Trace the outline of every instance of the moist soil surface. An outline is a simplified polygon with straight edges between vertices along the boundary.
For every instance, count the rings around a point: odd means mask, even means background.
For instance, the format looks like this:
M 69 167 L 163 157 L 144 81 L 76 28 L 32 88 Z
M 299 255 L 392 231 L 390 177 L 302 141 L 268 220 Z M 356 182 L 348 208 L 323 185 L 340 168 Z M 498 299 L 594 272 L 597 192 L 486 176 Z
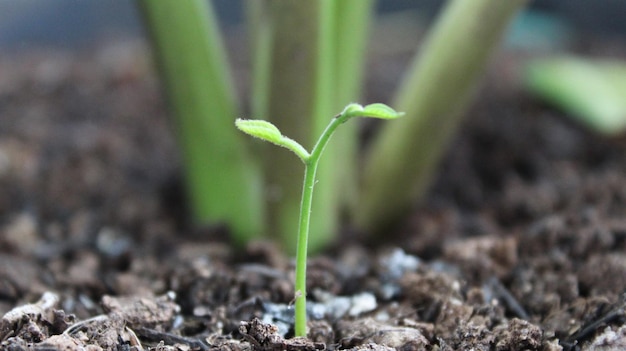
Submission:
M 242 250 L 234 250 L 227 239 L 227 228 L 191 228 L 186 222 L 179 159 L 165 103 L 144 43 L 115 42 L 86 52 L 24 53 L 0 60 L 0 314 L 0 348 L 4 350 L 364 350 L 626 350 L 626 139 L 593 134 L 557 111 L 536 101 L 517 87 L 511 77 L 520 58 L 513 54 L 498 55 L 476 100 L 449 149 L 426 199 L 380 241 L 344 231 L 333 247 L 309 260 L 309 338 L 292 338 L 293 261 L 272 243 L 255 241 Z M 406 57 L 371 63 L 368 101 L 387 101 L 391 73 L 382 74 L 383 67 L 403 67 Z M 595 49 L 623 57 L 624 50 L 601 46 Z M 366 137 L 375 126 L 363 130 Z

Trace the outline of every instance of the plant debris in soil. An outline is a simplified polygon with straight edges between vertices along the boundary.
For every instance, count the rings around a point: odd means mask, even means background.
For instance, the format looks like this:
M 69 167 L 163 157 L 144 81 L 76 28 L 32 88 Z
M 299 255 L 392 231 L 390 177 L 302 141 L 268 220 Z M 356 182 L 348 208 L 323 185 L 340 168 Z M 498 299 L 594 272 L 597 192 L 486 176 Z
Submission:
M 309 261 L 309 338 L 293 338 L 293 262 L 270 243 L 253 242 L 242 252 L 234 251 L 219 228 L 197 230 L 184 225 L 179 161 L 161 92 L 143 43 L 117 42 L 84 53 L 26 53 L 0 59 L 0 215 L 0 348 L 4 350 L 266 350 L 626 350 L 626 144 L 623 138 L 606 139 L 586 131 L 557 112 L 532 100 L 501 78 L 500 71 L 513 57 L 499 57 L 484 89 L 449 152 L 426 201 L 381 245 L 356 240 L 345 232 L 342 245 Z M 385 98 L 373 89 L 367 94 Z

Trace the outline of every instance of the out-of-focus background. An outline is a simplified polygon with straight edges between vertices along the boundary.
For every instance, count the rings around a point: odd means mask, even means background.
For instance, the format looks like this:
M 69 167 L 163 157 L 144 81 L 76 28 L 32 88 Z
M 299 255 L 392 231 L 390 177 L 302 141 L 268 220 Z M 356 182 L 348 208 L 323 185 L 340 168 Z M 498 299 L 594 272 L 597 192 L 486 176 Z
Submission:
M 138 12 L 133 1 L 127 0 L 0 0 L 0 50 L 7 51 L 43 47 L 85 48 L 103 39 L 141 35 L 142 31 Z M 582 33 L 591 33 L 612 36 L 626 34 L 626 0 L 603 0 L 599 1 L 579 0 L 537 0 L 530 2 L 531 19 L 520 22 L 528 24 L 528 28 L 552 28 L 556 25 L 559 31 L 566 30 L 575 34 Z M 439 7 L 446 2 L 438 0 L 397 0 L 389 1 L 378 1 L 379 12 L 388 13 L 403 11 L 411 11 L 426 26 Z M 221 25 L 227 27 L 240 22 L 242 18 L 242 0 L 212 0 L 220 16 Z M 535 41 L 542 39 L 534 37 Z

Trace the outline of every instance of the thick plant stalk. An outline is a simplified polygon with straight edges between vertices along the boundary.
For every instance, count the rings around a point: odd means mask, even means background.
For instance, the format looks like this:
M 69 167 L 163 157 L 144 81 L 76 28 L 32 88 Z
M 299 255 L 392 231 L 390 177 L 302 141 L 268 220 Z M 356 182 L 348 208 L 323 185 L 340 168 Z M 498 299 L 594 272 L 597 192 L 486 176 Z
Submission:
M 362 92 L 364 70 L 371 20 L 373 14 L 374 0 L 342 0 L 332 2 L 334 7 L 334 29 L 332 34 L 334 38 L 334 71 L 333 84 L 335 88 L 335 99 L 338 107 L 345 106 L 349 101 L 358 99 Z M 356 126 L 355 122 L 342 128 L 337 133 L 341 134 L 351 126 Z
M 419 56 L 408 73 L 393 105 L 406 113 L 407 117 L 397 123 L 385 125 L 373 144 L 366 165 L 363 183 L 363 196 L 357 216 L 357 223 L 361 228 L 370 232 L 380 231 L 405 214 L 413 202 L 422 195 L 430 181 L 443 152 L 459 123 L 461 115 L 471 98 L 489 55 L 515 13 L 525 4 L 526 0 L 452 0 L 448 5 L 432 30 Z
M 261 200 L 262 190 L 260 170 L 247 155 L 242 139 L 232 127 L 236 114 L 235 96 L 225 55 L 211 7 L 203 0 L 138 0 L 139 4 L 154 44 L 154 52 L 164 81 L 170 104 L 175 120 L 185 168 L 186 184 L 195 220 L 201 223 L 227 223 L 238 243 L 244 243 L 254 237 L 258 237 L 263 231 L 263 204 Z
M 314 102 L 311 118 L 312 122 L 309 138 L 313 140 L 325 130 L 330 116 L 337 110 L 335 98 L 336 89 L 334 84 L 336 68 L 335 55 L 335 20 L 337 15 L 334 0 L 318 0 L 317 5 L 319 14 L 317 24 L 317 49 L 315 53 L 315 67 L 314 88 L 312 97 Z M 327 159 L 321 161 L 317 171 L 316 181 L 325 185 L 318 190 L 312 205 L 312 210 L 316 215 L 311 223 L 311 233 L 309 245 L 311 251 L 318 251 L 332 241 L 339 229 L 339 210 L 340 206 L 339 185 L 340 176 L 337 172 L 337 161 L 336 146 L 332 142 L 328 147 Z M 349 167 L 349 162 L 344 166 Z
M 251 114 L 254 116 L 268 116 L 269 91 L 269 87 L 271 76 L 271 52 L 273 46 L 272 41 L 273 33 L 271 20 L 269 12 L 270 10 L 266 0 L 247 0 L 244 7 L 246 20 L 248 41 L 249 49 L 251 53 L 252 65 L 252 70 L 250 98 Z
M 371 20 L 373 15 L 374 5 L 374 0 L 343 0 L 339 1 L 332 1 L 333 11 L 333 26 L 331 34 L 334 59 L 332 78 L 330 85 L 333 90 L 333 111 L 340 108 L 348 103 L 361 100 L 364 77 L 364 71 Z M 347 213 L 352 214 L 356 208 L 358 201 L 358 184 L 353 180 L 358 178 L 357 174 L 358 170 L 358 123 L 350 123 L 337 131 L 338 135 L 329 146 L 328 154 L 333 156 L 336 164 L 332 165 L 330 158 L 322 160 L 320 168 L 320 174 L 324 174 L 330 167 L 334 177 L 338 178 L 336 187 L 332 192 L 340 198 L 336 200 L 341 210 L 345 208 Z
M 276 0 L 262 1 L 264 8 L 254 8 L 255 13 L 262 17 L 257 19 L 256 43 L 254 48 L 255 78 L 253 85 L 253 109 L 252 114 L 256 117 L 269 120 L 297 140 L 301 140 L 304 145 L 308 145 L 312 140 L 314 96 L 316 68 L 318 7 L 317 3 L 312 1 Z M 269 233 L 280 241 L 284 249 L 292 252 L 296 245 L 301 185 L 298 175 L 302 173 L 302 165 L 294 161 L 287 151 L 267 152 L 264 171 L 266 180 L 268 205 Z
M 364 64 L 364 49 L 373 2 L 369 0 L 352 0 L 340 1 L 324 0 L 307 2 L 288 0 L 271 0 L 267 1 L 247 0 L 248 21 L 250 25 L 254 67 L 253 74 L 252 115 L 273 121 L 288 133 L 307 144 L 324 129 L 328 122 L 328 116 L 345 104 L 357 99 L 362 80 L 362 68 Z M 329 243 L 338 229 L 341 201 L 347 198 L 353 198 L 356 191 L 343 191 L 356 188 L 348 179 L 354 179 L 356 164 L 356 126 L 349 126 L 342 137 L 330 144 L 327 158 L 323 160 L 317 175 L 317 180 L 324 184 L 313 202 L 313 211 L 317 215 L 311 225 L 311 238 L 309 246 L 312 251 L 318 250 Z M 293 213 L 300 189 L 289 177 L 299 167 L 283 155 L 272 152 L 271 163 L 266 169 L 270 199 L 270 233 L 279 233 L 280 240 L 287 249 L 294 247 L 296 224 Z M 341 165 L 335 164 L 339 159 L 343 160 Z M 278 195 L 272 199 L 271 194 Z

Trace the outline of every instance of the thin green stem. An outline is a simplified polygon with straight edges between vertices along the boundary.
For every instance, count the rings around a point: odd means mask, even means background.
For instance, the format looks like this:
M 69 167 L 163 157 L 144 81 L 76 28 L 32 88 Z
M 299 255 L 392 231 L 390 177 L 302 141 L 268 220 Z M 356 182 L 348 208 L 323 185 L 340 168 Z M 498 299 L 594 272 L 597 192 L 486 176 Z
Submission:
M 308 158 L 302 158 L 305 164 L 305 174 L 302 195 L 297 243 L 295 289 L 296 294 L 295 301 L 295 336 L 306 336 L 306 326 L 307 322 L 306 313 L 306 274 L 307 262 L 308 240 L 313 193 L 313 189 L 315 185 L 315 179 L 318 166 L 321 155 L 336 128 L 351 117 L 341 114 L 333 119 L 324 131 L 317 142 Z
M 301 209 L 297 242 L 295 290 L 296 291 L 295 304 L 295 336 L 306 336 L 306 326 L 307 322 L 306 309 L 306 277 L 307 261 L 308 239 L 313 190 L 315 183 L 315 177 L 317 169 L 317 162 L 310 162 L 310 158 L 308 163 L 306 161 L 306 166 L 301 205 Z
M 294 140 L 286 137 L 283 137 L 281 146 L 285 147 L 293 152 L 306 164 L 308 159 L 310 158 L 310 154 L 309 153 L 304 147 Z
M 322 153 L 329 141 L 331 136 L 337 128 L 340 125 L 346 122 L 349 118 L 356 117 L 346 115 L 346 113 L 342 113 L 333 118 L 330 124 L 326 128 L 322 134 L 313 148 L 309 161 L 309 162 L 313 162 L 318 163 Z

